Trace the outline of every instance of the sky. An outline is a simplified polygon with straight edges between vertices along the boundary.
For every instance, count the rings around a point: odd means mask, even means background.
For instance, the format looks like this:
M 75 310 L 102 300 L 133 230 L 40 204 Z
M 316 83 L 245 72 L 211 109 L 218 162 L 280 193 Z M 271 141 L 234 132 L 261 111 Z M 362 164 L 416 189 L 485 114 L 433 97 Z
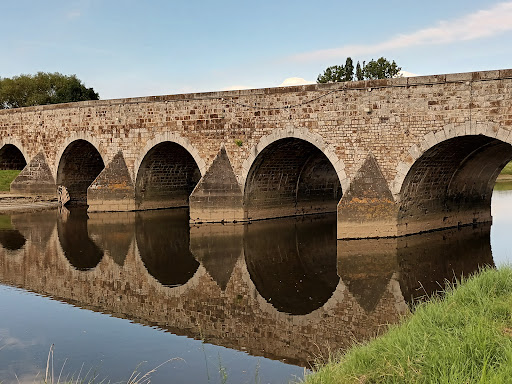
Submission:
M 76 75 L 89 87 L 93 87 L 103 99 L 237 89 L 272 87 L 314 82 L 327 66 L 344 64 L 347 55 L 355 61 L 367 61 L 381 57 L 396 61 L 406 75 L 425 75 L 512 68 L 512 1 L 456 0 L 402 1 L 276 0 L 271 1 L 219 0 L 214 1 L 132 0 L 3 0 L 0 9 L 0 33 L 3 47 L 0 59 L 0 77 L 9 77 L 41 71 Z

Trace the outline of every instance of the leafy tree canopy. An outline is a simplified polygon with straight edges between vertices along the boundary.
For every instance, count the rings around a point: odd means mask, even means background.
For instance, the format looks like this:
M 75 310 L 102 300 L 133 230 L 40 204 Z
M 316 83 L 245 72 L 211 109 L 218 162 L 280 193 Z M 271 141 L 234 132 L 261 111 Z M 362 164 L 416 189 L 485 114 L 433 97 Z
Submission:
M 363 61 L 362 65 L 358 62 L 357 62 L 354 75 L 354 67 L 352 59 L 348 57 L 345 64 L 340 66 L 337 65 L 329 67 L 321 74 L 317 77 L 317 83 L 326 83 L 359 80 L 368 80 L 390 78 L 398 77 L 401 67 L 398 67 L 394 60 L 391 62 L 382 57 L 377 60 L 372 60 L 367 63 Z
M 74 75 L 67 76 L 59 73 L 51 73 L 39 72 L 35 75 L 21 75 L 10 78 L 0 78 L 0 109 L 6 109 L 39 105 L 62 103 L 89 100 L 99 100 L 99 95 L 91 88 L 86 88 L 84 84 Z

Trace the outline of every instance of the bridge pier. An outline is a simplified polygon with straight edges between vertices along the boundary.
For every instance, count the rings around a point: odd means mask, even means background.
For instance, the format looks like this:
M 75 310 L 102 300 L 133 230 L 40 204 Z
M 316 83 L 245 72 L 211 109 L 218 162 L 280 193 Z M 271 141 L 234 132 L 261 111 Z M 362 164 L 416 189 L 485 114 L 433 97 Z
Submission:
M 363 238 L 394 237 L 398 235 L 397 218 L 399 207 L 394 198 L 382 173 L 374 156 L 370 153 L 355 176 L 347 192 L 343 194 L 337 208 L 338 219 L 337 238 L 340 239 Z

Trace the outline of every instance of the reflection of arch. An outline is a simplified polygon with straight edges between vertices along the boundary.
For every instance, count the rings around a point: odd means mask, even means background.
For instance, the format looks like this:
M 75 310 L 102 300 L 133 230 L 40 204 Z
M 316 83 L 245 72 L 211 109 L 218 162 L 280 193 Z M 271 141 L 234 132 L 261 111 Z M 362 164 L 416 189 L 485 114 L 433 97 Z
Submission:
M 139 209 L 150 209 L 187 206 L 189 197 L 192 191 L 200 179 L 203 173 L 193 154 L 184 146 L 175 142 L 169 141 L 164 141 L 156 144 L 145 152 L 144 156 L 137 165 L 137 170 L 135 188 L 136 207 Z
M 104 168 L 104 162 L 100 153 L 96 147 L 88 141 L 81 139 L 70 142 L 61 155 L 57 171 L 57 185 L 62 185 L 66 187 L 69 193 L 71 203 L 80 204 L 86 204 L 87 200 L 87 190 L 94 180 L 101 172 Z
M 268 314 L 269 318 L 275 319 L 279 321 L 288 321 L 291 315 L 277 310 L 262 296 L 259 293 L 251 278 L 247 265 L 245 257 L 239 258 L 235 266 L 235 270 L 240 270 L 242 280 L 248 288 L 251 297 L 255 297 L 256 300 L 260 309 Z M 332 295 L 324 305 L 308 314 L 293 317 L 300 320 L 300 324 L 306 324 L 321 317 L 326 313 L 332 313 L 340 303 L 346 300 L 347 289 L 342 279 L 339 279 L 338 283 Z
M 293 219 L 259 222 L 247 227 L 244 239 L 244 251 L 247 269 L 254 285 L 261 296 L 268 300 L 271 305 L 279 311 L 295 315 L 305 315 L 323 306 L 331 297 L 338 284 L 339 280 L 336 269 L 336 216 L 322 217 L 300 221 Z M 280 233 L 276 238 L 275 233 Z
M 349 181 L 345 172 L 345 167 L 343 161 L 337 157 L 334 147 L 325 143 L 325 142 L 321 136 L 306 129 L 289 127 L 284 129 L 276 129 L 270 134 L 261 138 L 257 145 L 256 145 L 251 148 L 249 157 L 245 160 L 242 166 L 242 176 L 240 180 L 240 185 L 245 188 L 247 178 L 254 162 L 260 153 L 268 146 L 278 140 L 290 138 L 294 138 L 303 140 L 317 147 L 328 159 L 336 171 L 343 190 L 348 189 Z
M 0 243 L 3 248 L 12 251 L 20 249 L 25 245 L 26 241 L 25 237 L 13 226 L 11 216 L 7 215 L 0 215 Z
M 493 188 L 497 177 L 502 169 L 512 158 L 512 148 L 510 144 L 490 136 L 480 135 L 463 135 L 437 141 L 431 140 L 431 146 L 423 151 L 419 151 L 416 159 L 408 169 L 399 191 L 399 202 L 400 206 L 398 216 L 399 234 L 405 234 L 440 228 L 490 221 L 490 206 Z
M 82 271 L 93 269 L 98 265 L 103 257 L 103 252 L 91 239 L 88 234 L 87 223 L 88 218 L 86 210 L 82 209 L 74 209 L 69 212 L 69 217 L 58 221 L 57 226 L 59 242 L 66 258 L 73 267 Z
M 25 157 L 22 151 L 16 145 L 12 144 L 4 144 L 0 149 L 0 170 L 22 170 L 26 166 L 27 162 Z
M 338 172 L 330 160 L 321 149 L 308 141 L 294 137 L 288 137 L 274 140 L 264 147 L 254 159 L 246 176 L 244 191 L 244 208 L 249 219 L 257 219 L 327 212 L 335 212 L 342 193 Z M 269 139 L 261 141 L 265 143 Z
M 136 218 L 136 234 L 137 244 L 141 259 L 148 273 L 160 282 L 163 286 L 174 287 L 185 285 L 196 273 L 199 263 L 190 252 L 190 239 L 188 219 L 188 212 L 184 210 L 174 210 L 172 211 L 160 211 L 138 212 Z

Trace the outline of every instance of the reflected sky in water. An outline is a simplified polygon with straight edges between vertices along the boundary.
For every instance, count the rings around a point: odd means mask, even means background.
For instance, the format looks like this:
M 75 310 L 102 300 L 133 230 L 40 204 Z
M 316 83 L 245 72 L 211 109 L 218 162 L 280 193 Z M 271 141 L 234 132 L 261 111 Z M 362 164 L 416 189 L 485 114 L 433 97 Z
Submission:
M 84 366 L 113 381 L 126 380 L 137 366 L 144 361 L 141 371 L 146 371 L 169 359 L 153 376 L 152 383 L 185 382 L 223 383 L 225 372 L 228 382 L 284 382 L 301 376 L 312 360 L 334 349 L 347 347 L 355 340 L 364 340 L 385 331 L 383 324 L 395 322 L 410 311 L 412 303 L 439 290 L 444 280 L 472 273 L 481 266 L 508 263 L 512 254 L 507 242 L 512 225 L 512 192 L 500 191 L 493 195 L 493 226 L 467 227 L 395 239 L 336 241 L 336 216 L 314 216 L 301 219 L 272 220 L 245 225 L 188 226 L 188 211 L 179 210 L 110 214 L 88 214 L 83 211 L 72 211 L 63 215 L 53 211 L 0 217 L 0 379 L 5 383 L 28 382 L 38 381 L 44 371 L 49 346 L 55 343 L 55 365 L 59 370 L 66 359 L 65 372 L 76 373 Z

